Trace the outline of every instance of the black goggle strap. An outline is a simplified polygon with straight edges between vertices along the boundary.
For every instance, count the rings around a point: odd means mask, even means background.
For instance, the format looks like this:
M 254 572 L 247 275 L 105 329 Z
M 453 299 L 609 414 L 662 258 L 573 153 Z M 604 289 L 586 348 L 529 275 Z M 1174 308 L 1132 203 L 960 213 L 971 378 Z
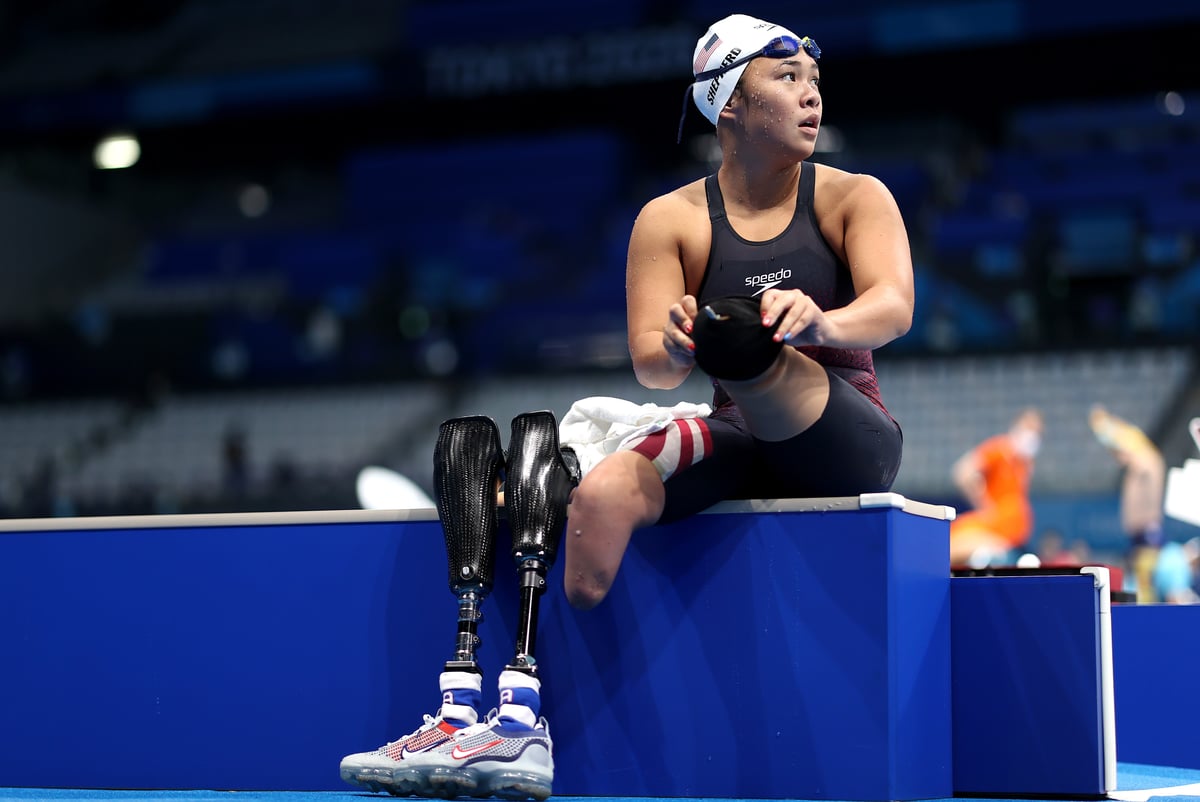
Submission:
M 683 130 L 692 93 L 692 87 L 694 84 L 686 87 L 683 98 L 683 103 L 677 131 L 677 145 L 681 143 Z

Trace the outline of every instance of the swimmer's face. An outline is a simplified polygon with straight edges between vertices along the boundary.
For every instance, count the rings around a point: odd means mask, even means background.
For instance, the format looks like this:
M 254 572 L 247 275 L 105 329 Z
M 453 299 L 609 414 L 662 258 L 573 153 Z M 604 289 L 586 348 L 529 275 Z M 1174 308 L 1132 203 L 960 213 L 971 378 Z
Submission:
M 790 150 L 798 150 L 801 158 L 807 158 L 814 151 L 823 111 L 820 87 L 820 71 L 817 61 L 802 50 L 795 55 L 780 59 L 758 58 L 749 63 L 730 100 L 730 106 L 745 132 L 752 138 L 775 143 Z

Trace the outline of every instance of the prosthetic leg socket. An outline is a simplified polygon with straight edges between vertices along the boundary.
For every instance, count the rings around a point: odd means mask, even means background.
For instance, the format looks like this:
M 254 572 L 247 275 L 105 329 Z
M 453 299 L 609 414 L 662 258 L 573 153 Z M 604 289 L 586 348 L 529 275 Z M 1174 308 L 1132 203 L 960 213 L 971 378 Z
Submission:
M 444 534 L 447 551 L 450 589 L 459 600 L 459 617 L 455 658 L 446 664 L 447 670 L 478 671 L 474 654 L 479 643 L 478 622 L 483 618 L 479 607 L 493 586 L 496 534 L 498 517 L 496 496 L 504 463 L 499 431 L 493 420 L 482 415 L 449 419 L 441 424 L 434 454 L 434 477 L 435 499 Z
M 566 509 L 570 494 L 579 481 L 578 463 L 573 452 L 559 446 L 557 422 L 552 412 L 540 411 L 520 414 L 512 420 L 505 491 L 506 510 L 512 533 L 512 556 L 519 572 L 521 607 L 515 658 L 509 669 L 536 675 L 535 642 L 539 599 L 546 586 L 546 575 L 554 565 L 566 518 Z

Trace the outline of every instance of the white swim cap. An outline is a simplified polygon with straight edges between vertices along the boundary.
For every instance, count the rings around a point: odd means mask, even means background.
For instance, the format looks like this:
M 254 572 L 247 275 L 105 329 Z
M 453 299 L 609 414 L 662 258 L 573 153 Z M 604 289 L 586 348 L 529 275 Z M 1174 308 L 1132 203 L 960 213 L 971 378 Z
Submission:
M 779 36 L 788 36 L 800 40 L 795 34 L 785 28 L 748 15 L 734 13 L 713 24 L 698 41 L 694 52 L 693 77 L 717 68 L 747 54 L 760 51 Z M 747 65 L 742 64 L 725 73 L 693 85 L 692 94 L 695 104 L 708 120 L 715 125 L 720 111 L 729 99 Z

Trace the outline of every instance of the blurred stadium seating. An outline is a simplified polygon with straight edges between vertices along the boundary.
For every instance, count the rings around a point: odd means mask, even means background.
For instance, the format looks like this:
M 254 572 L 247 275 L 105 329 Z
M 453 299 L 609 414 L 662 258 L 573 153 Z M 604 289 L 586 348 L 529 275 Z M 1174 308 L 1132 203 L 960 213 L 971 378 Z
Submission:
M 114 16 L 104 2 L 14 6 L 0 16 L 0 145 L 0 234 L 11 246 L 0 284 L 0 516 L 352 507 L 354 474 L 367 463 L 391 466 L 426 486 L 436 423 L 455 414 L 491 414 L 503 428 L 514 413 L 540 407 L 563 413 L 577 397 L 609 394 L 642 401 L 708 400 L 708 384 L 697 376 L 673 394 L 639 388 L 629 369 L 624 326 L 624 254 L 630 225 L 645 200 L 709 170 L 704 132 L 692 118 L 683 147 L 671 143 L 682 69 L 698 30 L 728 9 L 712 2 L 520 3 L 273 0 L 133 4 Z M 949 463 L 1028 404 L 1044 410 L 1048 436 L 1034 481 L 1039 498 L 1091 498 L 1114 495 L 1119 470 L 1088 434 L 1085 408 L 1098 401 L 1149 431 L 1176 463 L 1191 452 L 1182 424 L 1200 401 L 1200 78 L 1193 59 L 1170 56 L 1200 28 L 1200 11 L 1177 3 L 1035 5 L 1032 0 L 948 6 L 873 0 L 850 16 L 834 7 L 806 9 L 804 22 L 827 50 L 828 127 L 815 161 L 880 177 L 897 197 L 913 246 L 919 300 L 911 333 L 876 354 L 885 399 L 907 432 L 899 492 L 954 504 Z M 132 170 L 101 173 L 86 163 L 95 137 L 121 127 L 139 131 L 144 160 Z M 1122 60 L 1134 41 L 1164 57 L 1092 77 L 1097 51 Z M 233 431 L 245 438 L 246 474 L 231 487 L 222 448 Z M 978 91 L 951 97 L 938 88 L 952 72 L 969 73 Z M 765 1 L 749 11 L 787 21 L 793 6 Z

